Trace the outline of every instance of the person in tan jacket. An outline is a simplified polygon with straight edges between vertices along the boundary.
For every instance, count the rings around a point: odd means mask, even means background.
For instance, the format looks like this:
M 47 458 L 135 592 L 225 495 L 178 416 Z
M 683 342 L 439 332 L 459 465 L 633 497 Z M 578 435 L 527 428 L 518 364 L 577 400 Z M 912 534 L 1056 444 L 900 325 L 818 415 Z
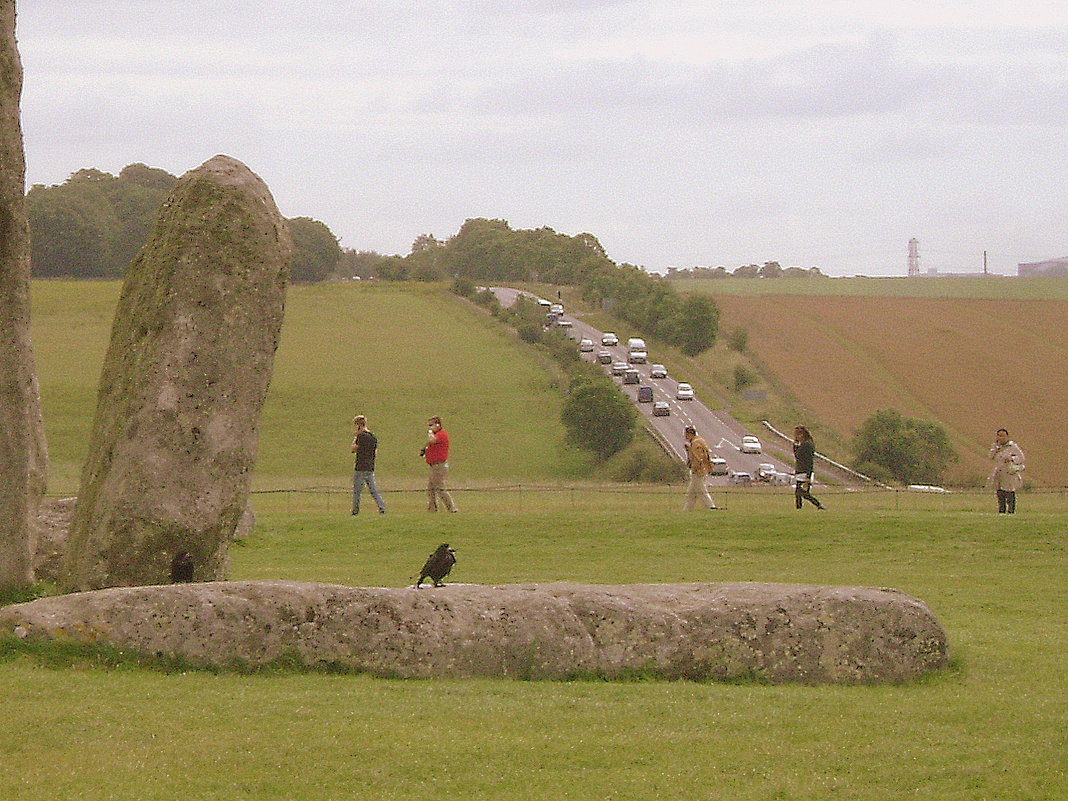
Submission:
M 998 513 L 1014 514 L 1016 503 L 1015 492 L 1023 486 L 1023 478 L 1021 474 L 1025 467 L 1025 457 L 1021 448 L 1010 439 L 1007 429 L 999 428 L 995 435 L 995 440 L 990 449 L 990 457 L 995 465 L 988 481 L 996 490 L 998 502 Z
M 709 448 L 705 440 L 696 434 L 696 429 L 692 426 L 686 426 L 684 433 L 686 441 L 687 466 L 690 473 L 690 477 L 683 508 L 685 512 L 693 509 L 697 499 L 701 498 L 706 508 L 711 509 L 717 509 L 705 485 L 705 478 L 711 471 L 711 461 Z

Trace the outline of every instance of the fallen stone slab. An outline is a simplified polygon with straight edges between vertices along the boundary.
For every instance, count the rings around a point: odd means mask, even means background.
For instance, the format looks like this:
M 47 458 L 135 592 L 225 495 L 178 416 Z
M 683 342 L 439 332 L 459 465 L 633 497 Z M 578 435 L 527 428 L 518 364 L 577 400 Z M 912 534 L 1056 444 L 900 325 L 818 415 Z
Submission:
M 61 596 L 0 608 L 0 634 L 84 643 L 103 643 L 147 655 L 166 655 L 204 666 L 259 665 L 294 655 L 309 667 L 340 667 L 386 677 L 511 677 L 546 680 L 597 675 L 608 679 L 640 674 L 670 679 L 719 680 L 750 678 L 777 683 L 870 683 L 907 681 L 947 665 L 949 649 L 945 633 L 924 602 L 893 589 L 756 583 L 593 585 L 562 583 L 488 586 L 455 584 L 439 588 L 356 588 L 325 584 L 267 581 L 114 588 Z

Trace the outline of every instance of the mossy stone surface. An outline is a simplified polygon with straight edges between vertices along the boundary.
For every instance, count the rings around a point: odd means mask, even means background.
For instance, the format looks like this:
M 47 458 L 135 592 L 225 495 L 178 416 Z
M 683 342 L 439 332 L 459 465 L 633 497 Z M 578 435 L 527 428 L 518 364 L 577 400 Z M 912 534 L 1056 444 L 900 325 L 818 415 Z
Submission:
M 90 445 L 64 559 L 62 586 L 69 591 L 167 582 L 173 557 L 184 551 L 193 555 L 196 581 L 225 578 L 229 543 L 246 506 L 262 405 L 267 392 L 282 323 L 291 244 L 288 229 L 265 184 L 244 165 L 228 156 L 217 156 L 182 177 L 162 207 L 151 238 L 132 263 L 124 283 L 103 368 Z

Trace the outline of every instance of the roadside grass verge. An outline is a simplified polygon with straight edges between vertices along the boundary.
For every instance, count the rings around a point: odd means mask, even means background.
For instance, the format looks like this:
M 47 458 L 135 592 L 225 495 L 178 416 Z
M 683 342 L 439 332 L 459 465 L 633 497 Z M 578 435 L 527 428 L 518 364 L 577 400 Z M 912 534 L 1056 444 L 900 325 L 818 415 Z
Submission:
M 433 794 L 436 798 L 803 799 L 1056 799 L 1068 792 L 1065 770 L 1068 620 L 1061 585 L 1067 566 L 1062 507 L 1008 517 L 970 511 L 837 511 L 807 514 L 767 507 L 742 513 L 740 501 L 721 514 L 638 509 L 629 496 L 591 492 L 585 506 L 527 498 L 522 509 L 498 493 L 491 509 L 468 497 L 462 514 L 434 516 L 414 509 L 355 518 L 338 511 L 284 509 L 281 497 L 260 504 L 256 530 L 233 551 L 234 579 L 293 579 L 367 586 L 406 585 L 432 547 L 446 540 L 458 550 L 452 581 L 493 584 L 559 580 L 603 583 L 752 580 L 896 587 L 926 601 L 947 629 L 955 658 L 951 669 L 908 685 L 868 687 L 814 687 L 678 682 L 532 682 L 501 680 L 393 680 L 284 670 L 248 675 L 58 661 L 18 649 L 0 652 L 0 683 L 8 721 L 0 736 L 0 796 L 7 800 L 99 798 L 173 799 L 396 798 Z

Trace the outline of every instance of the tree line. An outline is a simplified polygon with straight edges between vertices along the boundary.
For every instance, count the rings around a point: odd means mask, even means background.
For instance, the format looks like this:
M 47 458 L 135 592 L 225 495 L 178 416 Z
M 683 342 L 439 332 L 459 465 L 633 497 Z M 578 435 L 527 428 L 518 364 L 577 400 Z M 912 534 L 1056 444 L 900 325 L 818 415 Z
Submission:
M 569 285 L 581 288 L 584 299 L 614 314 L 646 334 L 659 337 L 692 357 L 714 344 L 718 331 L 718 308 L 710 296 L 679 296 L 665 279 L 629 263 L 618 264 L 609 258 L 597 238 L 588 232 L 570 236 L 546 227 L 535 229 L 512 229 L 506 220 L 477 218 L 467 220 L 456 234 L 443 242 L 428 234 L 417 238 L 408 257 L 379 257 L 377 262 L 366 253 L 364 266 L 374 267 L 376 277 L 392 280 L 421 280 L 462 279 L 479 283 L 498 282 L 525 282 Z
M 460 278 L 481 282 L 521 281 L 580 286 L 586 300 L 600 304 L 648 335 L 657 336 L 693 356 L 714 344 L 718 328 L 718 311 L 713 300 L 703 296 L 679 297 L 665 280 L 634 265 L 612 262 L 595 236 L 586 232 L 571 236 L 547 228 L 512 229 L 506 220 L 478 218 L 468 219 L 456 234 L 442 242 L 430 233 L 417 236 L 407 256 L 385 256 L 375 252 L 343 249 L 326 224 L 306 217 L 288 219 L 294 245 L 290 276 L 294 282 L 316 282 L 338 277 L 433 281 Z M 164 170 L 131 163 L 116 176 L 96 169 L 81 169 L 60 186 L 34 185 L 25 198 L 31 233 L 31 273 L 36 277 L 119 278 L 150 236 L 157 212 L 178 179 Z
M 34 185 L 26 195 L 26 211 L 31 235 L 31 274 L 36 277 L 121 278 L 134 257 L 149 238 L 160 207 L 179 179 L 164 170 L 138 163 L 125 166 L 117 176 L 92 168 L 76 171 L 62 184 L 52 186 Z M 291 280 L 299 282 L 321 281 L 336 273 L 343 254 L 337 239 L 324 223 L 305 217 L 288 219 L 294 247 L 290 270 Z
M 804 268 L 795 266 L 784 268 L 776 261 L 769 261 L 760 266 L 753 264 L 742 265 L 731 271 L 721 265 L 713 268 L 695 266 L 690 268 L 681 268 L 669 267 L 666 276 L 669 280 L 694 279 L 756 278 L 770 279 L 785 278 L 822 278 L 827 277 L 818 267 Z

